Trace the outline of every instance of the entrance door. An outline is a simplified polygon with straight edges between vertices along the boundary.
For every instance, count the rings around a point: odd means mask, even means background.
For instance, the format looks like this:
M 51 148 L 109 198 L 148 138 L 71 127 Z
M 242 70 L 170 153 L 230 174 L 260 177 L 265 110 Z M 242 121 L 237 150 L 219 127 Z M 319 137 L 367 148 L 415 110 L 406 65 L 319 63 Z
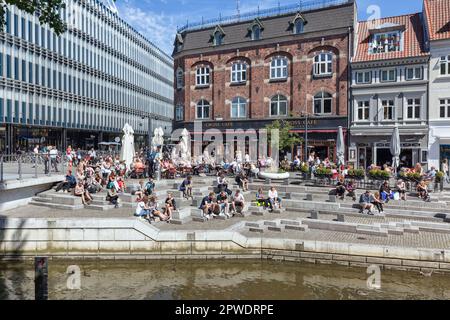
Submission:
M 403 149 L 400 156 L 400 167 L 413 168 L 414 166 L 417 162 L 414 162 L 415 159 L 413 158 L 417 158 L 417 154 L 416 157 L 413 157 L 413 150 L 409 149 Z
M 358 168 L 361 169 L 366 169 L 371 165 L 372 165 L 373 160 L 373 156 L 372 147 L 360 147 L 359 150 L 358 157 L 359 155 Z
M 442 163 L 444 159 L 447 159 L 448 163 L 450 163 L 450 145 L 441 145 L 440 148 L 440 164 Z
M 389 149 L 377 149 L 377 166 L 381 167 L 385 164 L 389 163 L 390 165 L 392 162 L 392 156 Z

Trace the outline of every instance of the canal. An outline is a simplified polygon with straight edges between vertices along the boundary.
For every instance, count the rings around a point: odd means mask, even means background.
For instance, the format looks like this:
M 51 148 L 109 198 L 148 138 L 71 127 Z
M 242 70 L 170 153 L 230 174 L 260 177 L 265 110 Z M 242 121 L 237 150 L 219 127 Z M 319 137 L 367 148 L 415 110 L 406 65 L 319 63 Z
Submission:
M 128 262 L 106 261 L 49 261 L 49 299 L 162 299 L 166 300 L 191 299 L 197 300 L 210 299 L 231 300 L 240 299 L 264 300 L 269 299 L 306 300 L 329 299 L 337 300 L 354 299 L 362 300 L 371 299 L 450 299 L 450 276 L 434 274 L 426 276 L 413 272 L 381 271 L 381 290 L 368 290 L 366 269 L 331 265 L 314 265 L 283 262 L 251 261 L 231 261 L 227 260 L 213 261 L 179 261 Z M 0 299 L 34 299 L 34 267 L 32 262 L 8 263 L 0 261 Z M 74 266 L 75 274 L 71 275 L 67 274 L 68 266 Z

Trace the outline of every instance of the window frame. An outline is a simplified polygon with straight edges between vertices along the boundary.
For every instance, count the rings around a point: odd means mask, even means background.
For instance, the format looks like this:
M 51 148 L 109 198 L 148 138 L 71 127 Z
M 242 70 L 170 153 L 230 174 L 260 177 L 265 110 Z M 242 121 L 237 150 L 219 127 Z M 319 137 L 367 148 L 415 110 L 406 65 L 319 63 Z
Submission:
M 208 66 L 198 66 L 196 70 L 196 87 L 208 87 L 210 86 L 211 76 L 211 68 Z M 198 80 L 202 80 L 203 78 L 203 82 Z
M 196 119 L 199 120 L 206 120 L 211 119 L 211 105 L 208 100 L 202 99 L 196 105 Z M 202 109 L 201 114 L 202 112 L 202 116 L 201 117 L 197 116 L 199 115 L 199 109 L 200 107 Z M 205 109 L 209 110 L 208 111 L 208 117 L 205 117 Z
M 408 120 L 420 120 L 421 118 L 422 104 L 422 98 L 418 97 L 413 97 L 409 98 L 406 98 L 406 117 L 404 117 Z M 410 109 L 411 111 L 412 117 L 410 117 Z M 419 101 L 419 103 L 418 104 L 415 102 Z
M 333 95 L 326 91 L 321 91 L 321 92 L 315 95 L 313 99 L 314 114 L 319 115 L 331 115 L 333 112 Z M 325 112 L 325 101 L 330 101 L 330 112 Z M 316 101 L 320 101 L 321 106 L 320 107 L 320 112 L 316 112 Z M 325 95 L 329 95 L 326 98 Z
M 219 46 L 223 45 L 223 34 L 218 29 L 213 35 L 213 42 L 214 46 Z
M 440 75 L 443 76 L 450 76 L 450 55 L 446 55 L 448 56 L 441 56 L 439 63 L 440 67 Z
M 260 25 L 255 23 L 251 28 L 251 37 L 252 41 L 257 41 L 262 39 L 262 29 Z M 256 33 L 255 32 L 255 30 L 258 30 L 258 32 Z M 259 36 L 257 37 L 256 38 L 256 34 Z
M 231 68 L 231 72 L 230 79 L 231 84 L 242 84 L 247 82 L 247 75 L 248 65 L 246 62 L 238 61 L 237 61 L 232 64 Z M 239 68 L 236 67 L 239 66 Z
M 277 56 L 273 58 L 272 59 L 270 63 L 270 70 L 269 79 L 273 81 L 278 81 L 287 80 L 289 76 L 289 69 L 288 71 L 289 63 L 288 58 L 284 56 Z M 278 76 L 278 70 L 279 71 L 279 73 L 282 76 Z
M 356 71 L 355 74 L 355 80 L 356 84 L 370 84 L 373 82 L 373 78 L 372 71 Z M 361 82 L 359 81 L 359 77 L 358 77 L 361 73 L 363 76 L 363 81 Z M 364 77 L 368 74 L 369 75 L 367 81 L 365 81 L 366 79 L 366 77 Z
M 388 32 L 384 32 L 373 34 L 369 45 L 369 54 L 378 54 L 396 52 L 402 52 L 403 50 L 402 42 L 403 40 L 403 31 L 392 31 Z M 380 41 L 381 43 L 381 39 L 377 39 L 377 37 L 381 38 L 383 36 L 388 39 L 390 35 L 395 35 L 393 34 L 397 35 L 398 39 L 398 47 L 396 46 L 397 50 L 389 50 L 389 47 L 390 43 L 384 43 L 382 48 L 380 44 L 379 46 L 375 48 L 374 45 L 375 40 L 376 42 Z M 383 50 L 380 49 L 383 48 Z
M 370 100 L 361 100 L 357 101 L 357 121 L 369 121 L 370 119 Z M 360 117 L 360 111 L 362 115 L 365 116 L 365 115 L 367 111 L 367 117 L 364 117 L 365 118 Z M 367 102 L 367 106 L 366 104 Z
M 305 24 L 304 20 L 300 18 L 298 18 L 294 20 L 294 34 L 299 35 L 297 34 L 302 34 L 304 32 L 304 28 Z M 301 25 L 300 31 L 298 28 L 299 22 Z
M 450 119 L 450 98 L 441 98 L 443 99 L 439 99 L 440 104 L 439 102 L 440 107 L 439 116 L 440 119 Z M 442 116 L 442 111 L 444 111 L 444 116 Z
M 313 73 L 315 77 L 327 77 L 332 76 L 333 72 L 333 54 L 330 52 L 320 52 L 322 53 L 317 53 L 314 57 L 313 69 Z M 326 71 L 322 72 L 322 67 L 324 67 Z M 325 60 L 323 60 L 323 57 L 325 57 Z
M 289 113 L 288 114 L 289 105 L 289 101 L 287 97 L 281 94 L 280 94 L 273 96 L 270 100 L 270 104 L 269 113 L 270 117 L 287 117 Z M 286 110 L 285 114 L 281 114 L 280 112 L 282 103 L 285 103 L 286 105 Z M 276 107 L 277 113 L 275 114 L 272 113 L 272 108 L 275 103 L 276 105 Z
M 393 68 L 389 69 L 382 69 L 379 74 L 380 76 L 379 81 L 380 79 L 380 83 L 384 83 L 397 82 L 397 77 L 398 77 L 397 73 L 397 69 L 396 68 Z M 394 71 L 394 78 L 393 80 L 389 80 L 389 76 L 391 71 Z M 388 77 L 387 80 L 383 80 L 383 73 L 386 72 L 387 72 Z
M 406 67 L 405 70 L 405 80 L 408 81 L 416 81 L 423 80 L 424 78 L 424 71 L 422 66 L 418 66 L 420 67 Z M 409 76 L 409 71 L 413 70 L 413 76 L 411 79 Z M 417 77 L 416 75 L 417 70 L 420 70 L 420 77 Z
M 178 68 L 176 72 L 176 84 L 177 90 L 179 90 L 183 89 L 184 85 L 184 78 L 183 80 L 184 75 L 184 71 L 180 68 Z
M 175 107 L 175 121 L 184 121 L 184 106 L 180 104 Z M 180 111 L 181 109 L 181 113 Z
M 244 98 L 240 96 L 236 96 L 238 97 L 233 98 L 231 102 L 230 114 L 230 118 L 233 119 L 242 119 L 247 118 L 247 99 Z M 237 109 L 237 116 L 234 116 L 233 114 L 233 110 L 235 107 L 236 105 Z M 242 115 L 242 111 L 242 106 L 244 111 Z
M 395 119 L 395 99 L 392 99 L 388 98 L 386 99 L 381 99 L 381 106 L 383 110 L 383 121 L 394 121 Z M 391 118 L 386 118 L 386 109 L 390 110 Z M 387 102 L 386 106 L 385 104 L 384 106 L 384 102 Z M 392 104 L 389 103 L 392 102 Z

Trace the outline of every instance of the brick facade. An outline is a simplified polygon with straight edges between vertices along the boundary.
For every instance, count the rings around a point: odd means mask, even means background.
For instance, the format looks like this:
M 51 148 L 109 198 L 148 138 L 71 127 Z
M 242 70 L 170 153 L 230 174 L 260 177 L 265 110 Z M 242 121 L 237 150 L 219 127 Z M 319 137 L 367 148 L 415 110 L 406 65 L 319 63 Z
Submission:
M 290 114 L 294 117 L 298 117 L 303 113 L 313 114 L 313 97 L 318 93 L 325 91 L 333 95 L 332 116 L 347 116 L 348 88 L 348 72 L 349 38 L 347 34 L 321 39 L 310 39 L 303 41 L 252 47 L 229 51 L 217 51 L 213 53 L 182 57 L 175 60 L 175 80 L 177 71 L 180 67 L 184 72 L 184 88 L 178 91 L 175 86 L 175 104 L 184 106 L 184 122 L 192 122 L 196 119 L 195 111 L 197 103 L 204 98 L 211 104 L 211 120 L 219 118 L 226 120 L 231 120 L 231 100 L 238 96 L 247 99 L 247 120 L 267 119 L 270 115 L 270 99 L 278 93 L 288 98 Z M 333 73 L 331 77 L 319 78 L 313 76 L 313 69 L 314 55 L 323 52 L 333 52 Z M 287 81 L 270 82 L 270 60 L 277 56 L 286 56 L 289 62 L 288 69 L 289 75 Z M 248 82 L 244 85 L 231 85 L 231 65 L 237 61 L 244 61 L 250 66 L 247 72 Z M 206 88 L 195 88 L 196 68 L 207 64 L 211 70 L 211 85 Z

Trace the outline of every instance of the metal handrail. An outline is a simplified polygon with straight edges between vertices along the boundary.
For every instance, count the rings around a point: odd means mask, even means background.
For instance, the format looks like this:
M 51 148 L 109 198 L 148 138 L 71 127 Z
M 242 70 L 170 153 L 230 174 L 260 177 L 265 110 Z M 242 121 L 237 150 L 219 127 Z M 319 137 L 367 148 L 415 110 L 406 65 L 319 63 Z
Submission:
M 201 21 L 192 23 L 187 22 L 185 25 L 177 29 L 177 33 L 181 33 L 187 31 L 191 31 L 214 26 L 220 24 L 228 24 L 258 18 L 263 18 L 278 15 L 286 14 L 298 11 L 307 11 L 321 9 L 323 8 L 345 4 L 352 0 L 311 0 L 309 1 L 300 1 L 298 4 L 274 7 L 267 9 L 254 11 L 243 14 L 239 14 L 211 19 Z

